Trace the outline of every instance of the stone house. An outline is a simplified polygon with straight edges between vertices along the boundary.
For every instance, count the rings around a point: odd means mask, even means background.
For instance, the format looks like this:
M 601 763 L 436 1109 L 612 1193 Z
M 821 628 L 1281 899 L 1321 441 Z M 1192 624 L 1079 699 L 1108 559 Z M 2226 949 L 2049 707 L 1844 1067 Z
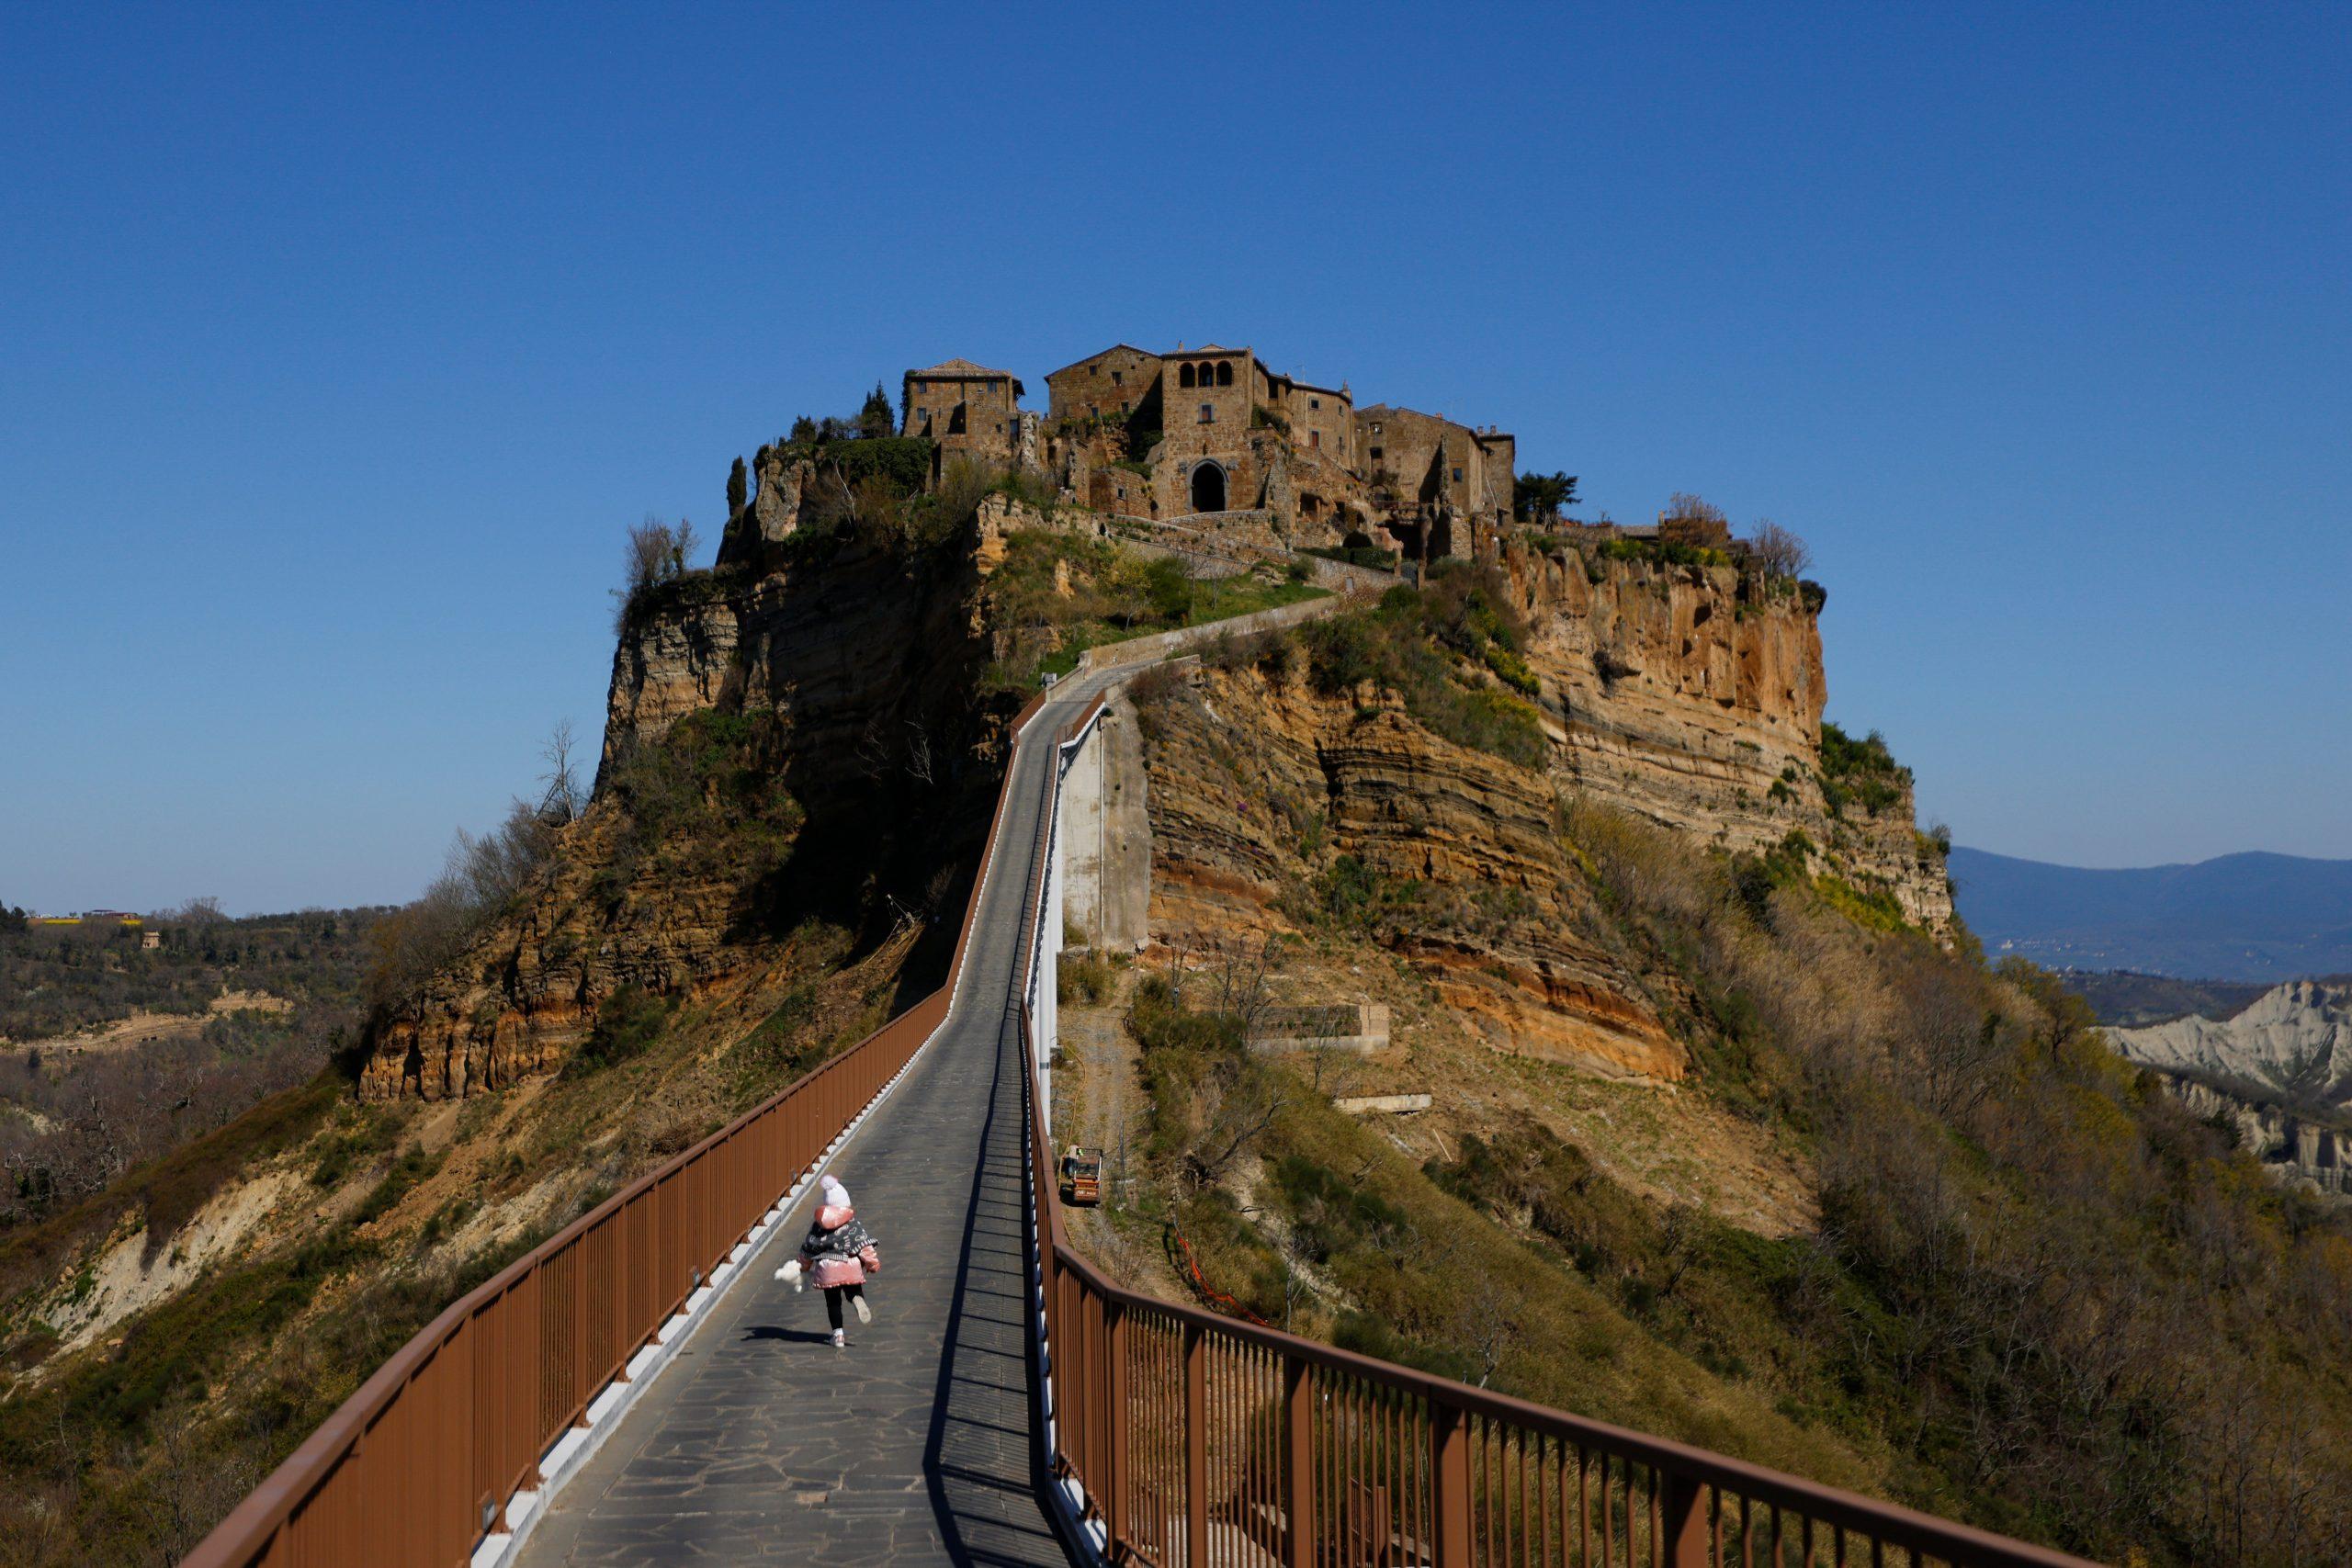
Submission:
M 988 368 L 963 358 L 953 358 L 928 368 L 906 371 L 902 379 L 900 434 L 926 436 L 934 441 L 939 457 L 964 452 L 997 464 L 1012 463 L 1020 450 L 1023 415 L 1017 402 L 1026 389 L 1011 372 Z
M 1169 523 L 1211 514 L 1261 513 L 1270 536 L 1298 544 L 1337 544 L 1361 535 L 1424 559 L 1450 554 L 1489 555 L 1511 510 L 1516 443 L 1507 434 L 1386 404 L 1358 410 L 1349 386 L 1315 383 L 1271 369 L 1250 349 L 1210 344 L 1157 354 L 1122 342 L 1047 375 L 1049 454 L 1067 492 L 1096 511 Z M 909 371 L 904 428 L 1005 461 L 1000 433 L 1018 433 L 1020 383 L 1008 375 L 956 359 L 928 371 Z

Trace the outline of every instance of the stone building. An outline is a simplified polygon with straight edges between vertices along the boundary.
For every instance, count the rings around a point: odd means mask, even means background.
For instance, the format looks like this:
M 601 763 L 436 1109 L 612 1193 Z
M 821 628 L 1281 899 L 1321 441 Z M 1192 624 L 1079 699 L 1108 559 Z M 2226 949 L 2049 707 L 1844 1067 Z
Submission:
M 927 436 L 935 443 L 940 457 L 964 452 L 999 464 L 1011 463 L 1020 451 L 1023 415 L 1017 402 L 1026 389 L 1008 371 L 987 368 L 959 357 L 927 368 L 907 371 L 902 378 L 901 434 Z
M 1272 370 L 1250 349 L 1206 345 L 1159 355 L 1122 343 L 1047 375 L 1048 428 L 1063 436 L 1068 487 L 1094 508 L 1170 523 L 1206 513 L 1266 513 L 1277 533 L 1298 543 L 1329 543 L 1381 532 L 1414 558 L 1484 553 L 1510 512 L 1515 444 L 1510 435 L 1385 404 L 1360 411 L 1346 382 L 1331 387 Z

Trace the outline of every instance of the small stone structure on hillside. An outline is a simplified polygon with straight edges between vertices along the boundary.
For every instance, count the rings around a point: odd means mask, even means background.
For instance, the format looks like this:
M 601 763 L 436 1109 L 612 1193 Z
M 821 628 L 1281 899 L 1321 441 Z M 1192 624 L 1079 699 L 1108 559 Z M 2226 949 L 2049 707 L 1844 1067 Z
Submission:
M 1385 1003 L 1340 1004 L 1268 1008 L 1250 1032 L 1247 1044 L 1260 1050 L 1286 1051 L 1322 1049 L 1344 1050 L 1368 1055 L 1387 1048 L 1391 1035 L 1391 1008 Z

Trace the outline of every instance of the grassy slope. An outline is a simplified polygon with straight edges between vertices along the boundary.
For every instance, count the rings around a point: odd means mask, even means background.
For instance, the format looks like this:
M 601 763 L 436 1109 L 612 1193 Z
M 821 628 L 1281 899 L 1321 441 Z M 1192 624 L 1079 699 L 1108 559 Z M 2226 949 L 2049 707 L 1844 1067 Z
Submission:
M 2342 1216 L 2269 1185 L 2249 1161 L 2106 1050 L 2079 1004 L 2038 972 L 1942 950 L 1779 863 L 1724 861 L 1598 810 L 1562 818 L 1604 915 L 1595 937 L 1639 956 L 1701 1067 L 1686 1087 L 1805 1156 L 1817 1169 L 1818 1221 L 1780 1238 L 1739 1229 L 1698 1208 L 1647 1201 L 1549 1129 L 1560 1120 L 1535 1075 L 1521 1078 L 1523 1103 L 1447 1156 L 1417 1160 L 1391 1136 L 1334 1113 L 1295 1067 L 1241 1051 L 1236 1025 L 1201 987 L 1183 1009 L 1144 990 L 1132 1016 L 1152 1111 L 1144 1189 L 1120 1224 L 1139 1248 L 1165 1219 L 1179 1223 L 1214 1280 L 1270 1317 L 1359 1348 L 2092 1552 L 2163 1561 L 2287 1562 L 2352 1518 L 2352 1357 L 2336 1304 L 2352 1280 L 2352 1239 Z M 1260 657 L 1255 680 L 1371 645 L 1389 671 L 1426 679 L 1427 662 L 1397 652 L 1409 624 L 1393 611 L 1386 625 L 1317 627 L 1296 660 Z M 1307 915 L 1309 943 L 1360 942 L 1367 971 L 1382 957 L 1348 932 L 1327 880 L 1327 916 Z M 1277 1103 L 1262 1132 L 1223 1152 Z

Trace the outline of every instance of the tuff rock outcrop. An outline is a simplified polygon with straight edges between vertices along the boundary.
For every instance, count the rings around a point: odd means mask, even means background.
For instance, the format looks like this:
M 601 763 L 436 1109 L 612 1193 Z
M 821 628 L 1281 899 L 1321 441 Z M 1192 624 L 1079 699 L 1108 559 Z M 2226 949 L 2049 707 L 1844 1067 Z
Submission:
M 1200 676 L 1199 700 L 1155 706 L 1148 752 L 1153 933 L 1169 947 L 1227 944 L 1292 925 L 1297 897 L 1346 855 L 1374 879 L 1419 886 L 1419 895 L 1382 914 L 1381 938 L 1494 1046 L 1614 1076 L 1673 1081 L 1689 1065 L 1641 979 L 1594 936 L 1589 890 L 1560 830 L 1560 809 L 1577 795 L 1732 851 L 1784 849 L 1792 831 L 1815 847 L 1806 865 L 1892 895 L 1908 920 L 1939 931 L 1952 917 L 1939 855 L 1915 831 L 1907 778 L 1874 815 L 1852 806 L 1832 814 L 1822 789 L 1819 728 L 1825 691 L 1816 592 L 1729 570 L 1544 554 L 1512 547 L 1499 563 L 1531 632 L 1526 652 L 1551 752 L 1539 771 L 1445 740 L 1408 717 L 1401 702 L 1373 690 L 1317 697 L 1302 680 L 1210 670 Z
M 1393 700 L 1317 698 L 1297 680 L 1276 685 L 1257 675 L 1210 672 L 1195 700 L 1155 704 L 1144 716 L 1151 843 L 1151 929 L 1161 944 L 1201 948 L 1246 942 L 1294 924 L 1286 908 L 1337 855 L 1354 856 L 1371 878 L 1421 884 L 1425 894 L 1381 916 L 1385 940 L 1434 986 L 1444 1001 L 1499 1047 L 1613 1076 L 1675 1080 L 1687 1071 L 1686 1053 L 1663 1027 L 1633 975 L 1585 935 L 1587 891 L 1555 828 L 1554 797 L 1544 775 L 1439 738 L 1411 720 Z
M 918 558 L 846 543 L 820 562 L 797 567 L 755 546 L 716 572 L 694 575 L 651 593 L 631 612 L 616 647 L 596 799 L 582 819 L 561 830 L 562 849 L 519 902 L 396 1009 L 374 1021 L 362 1075 L 363 1096 L 462 1097 L 560 1064 L 593 1024 L 599 1004 L 626 986 L 676 998 L 767 959 L 791 922 L 818 904 L 853 900 L 868 886 L 891 836 L 907 827 L 906 796 L 922 792 L 922 827 L 953 836 L 990 788 L 991 718 L 967 697 L 984 649 L 972 642 L 967 605 L 975 586 L 967 555 Z M 620 778 L 633 751 L 660 744 L 684 717 L 703 711 L 763 716 L 761 769 L 774 773 L 767 816 L 746 815 L 707 783 L 702 810 L 661 829 L 634 818 Z M 752 835 L 748 847 L 726 836 L 732 826 Z M 836 858 L 861 854 L 865 862 L 845 871 Z
M 1953 914 L 1940 855 L 1917 833 L 1908 777 L 1894 782 L 1897 798 L 1873 814 L 1853 806 L 1832 815 L 1821 786 L 1820 726 L 1826 693 L 1818 617 L 1823 597 L 1812 585 L 1779 583 L 1731 568 L 1600 559 L 1564 547 L 1546 552 L 1514 544 L 1502 553 L 1501 567 L 1533 633 L 1528 662 L 1542 680 L 1541 704 L 1566 786 L 1649 821 L 1733 851 L 1767 850 L 1797 830 L 1830 858 L 1826 868 L 1888 891 L 1910 921 L 1940 932 Z

